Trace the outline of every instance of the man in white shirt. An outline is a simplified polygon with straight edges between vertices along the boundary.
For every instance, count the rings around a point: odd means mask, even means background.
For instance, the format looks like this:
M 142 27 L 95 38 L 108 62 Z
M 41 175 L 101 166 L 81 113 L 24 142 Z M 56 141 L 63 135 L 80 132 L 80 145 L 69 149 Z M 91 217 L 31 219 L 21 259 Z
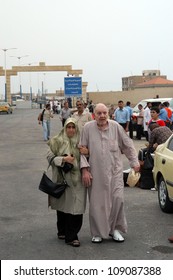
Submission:
M 151 102 L 147 102 L 147 106 L 144 111 L 144 117 L 143 122 L 144 132 L 147 142 L 149 138 L 148 135 L 148 124 L 151 119 L 150 109 L 152 106 Z
M 84 102 L 84 111 L 85 113 L 89 113 L 89 107 L 88 109 L 87 104 L 88 103 Z
M 137 117 L 137 125 L 136 138 L 139 140 L 141 140 L 142 135 L 143 131 L 143 124 L 144 114 L 144 110 L 142 104 L 139 104 L 138 107 L 139 111 L 139 115 Z

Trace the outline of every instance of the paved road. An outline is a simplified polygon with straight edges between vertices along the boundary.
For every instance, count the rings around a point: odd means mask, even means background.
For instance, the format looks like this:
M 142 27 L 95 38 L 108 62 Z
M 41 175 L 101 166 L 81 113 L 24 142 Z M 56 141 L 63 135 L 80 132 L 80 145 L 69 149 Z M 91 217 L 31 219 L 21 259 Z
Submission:
M 38 185 L 43 171 L 47 166 L 46 157 L 47 146 L 42 137 L 42 127 L 37 124 L 37 116 L 40 110 L 38 109 L 27 110 L 23 109 L 16 109 L 13 115 L 8 115 L 4 114 L 0 115 L 0 223 L 0 258 L 6 260 L 14 260 L 19 259 L 24 260 L 35 259 L 42 260 L 40 259 L 54 260 L 59 259 L 63 260 L 67 259 L 71 260 L 98 259 L 103 260 L 110 259 L 130 260 L 139 259 L 143 260 L 154 259 L 173 259 L 173 246 L 167 241 L 167 237 L 173 234 L 173 215 L 163 214 L 158 207 L 157 193 L 149 190 L 142 190 L 138 188 L 125 188 L 126 211 L 129 229 L 125 236 L 126 240 L 123 244 L 118 244 L 110 240 L 105 241 L 101 244 L 92 244 L 90 240 L 90 236 L 88 220 L 88 209 L 84 217 L 84 223 L 80 235 L 81 247 L 75 248 L 65 245 L 63 241 L 57 240 L 56 233 L 56 217 L 54 211 L 48 210 L 47 203 L 47 196 L 38 191 Z M 60 130 L 61 124 L 57 114 L 52 121 L 52 137 Z M 137 150 L 144 145 L 145 141 L 134 141 Z M 126 159 L 123 166 L 128 167 Z

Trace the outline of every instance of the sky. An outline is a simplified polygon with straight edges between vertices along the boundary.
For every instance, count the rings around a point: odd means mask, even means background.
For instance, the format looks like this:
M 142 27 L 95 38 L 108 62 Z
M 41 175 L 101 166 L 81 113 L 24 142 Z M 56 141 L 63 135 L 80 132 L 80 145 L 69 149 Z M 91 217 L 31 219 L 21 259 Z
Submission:
M 19 59 L 16 58 L 21 56 L 20 65 L 37 65 L 41 62 L 45 62 L 48 65 L 72 65 L 72 69 L 83 69 L 82 81 L 88 82 L 87 91 L 116 91 L 121 90 L 122 81 L 122 77 L 134 75 L 141 75 L 143 70 L 153 69 L 159 69 L 162 75 L 167 75 L 168 80 L 173 80 L 173 38 L 172 34 L 173 20 L 172 12 L 173 10 L 173 0 L 167 0 L 60 0 L 0 0 L 0 24 L 1 28 L 0 37 L 0 66 L 4 68 L 4 58 L 5 54 L 2 49 L 17 48 L 6 51 L 6 68 L 9 69 L 13 66 L 19 65 Z M 29 92 L 30 84 L 35 92 L 37 93 L 43 83 L 45 92 L 53 92 L 64 88 L 64 79 L 66 72 L 43 72 L 39 73 L 24 73 L 11 79 L 11 93 L 19 91 L 19 85 L 21 80 L 22 92 Z M 4 77 L 0 77 L 0 93 L 4 92 Z

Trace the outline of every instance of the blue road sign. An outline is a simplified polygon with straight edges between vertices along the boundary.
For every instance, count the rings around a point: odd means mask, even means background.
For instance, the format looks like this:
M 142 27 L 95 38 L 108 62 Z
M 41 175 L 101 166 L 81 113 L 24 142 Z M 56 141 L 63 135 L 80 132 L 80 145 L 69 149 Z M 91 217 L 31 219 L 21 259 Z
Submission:
M 66 97 L 80 97 L 82 94 L 82 78 L 80 77 L 65 77 L 64 80 L 64 92 Z

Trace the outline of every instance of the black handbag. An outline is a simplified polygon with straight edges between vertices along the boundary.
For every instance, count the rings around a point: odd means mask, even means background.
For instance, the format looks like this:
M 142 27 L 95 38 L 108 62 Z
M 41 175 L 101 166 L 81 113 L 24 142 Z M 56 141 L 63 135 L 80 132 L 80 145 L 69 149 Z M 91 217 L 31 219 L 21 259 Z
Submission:
M 58 199 L 59 198 L 60 198 L 65 191 L 66 188 L 69 187 L 69 186 L 66 181 L 62 170 L 59 167 L 60 174 L 61 172 L 62 180 L 63 181 L 55 183 L 51 181 L 51 180 L 46 174 L 46 172 L 43 173 L 39 186 L 39 190 L 45 193 Z M 47 169 L 47 171 L 50 165 L 50 163 Z
M 147 152 L 145 157 L 144 162 L 143 169 L 149 170 L 147 169 L 153 169 L 154 165 L 154 160 L 150 152 Z

